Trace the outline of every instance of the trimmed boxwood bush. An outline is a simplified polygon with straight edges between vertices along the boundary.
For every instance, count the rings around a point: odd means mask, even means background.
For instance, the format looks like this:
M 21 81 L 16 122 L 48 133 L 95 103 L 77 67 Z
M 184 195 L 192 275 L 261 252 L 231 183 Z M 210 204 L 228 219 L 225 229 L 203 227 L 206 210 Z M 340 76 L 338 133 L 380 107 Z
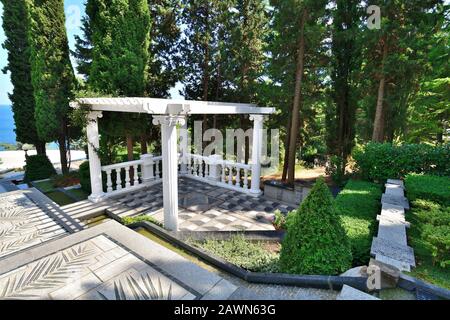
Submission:
M 350 180 L 336 198 L 335 203 L 342 221 L 342 223 L 350 242 L 353 258 L 353 265 L 355 266 L 367 264 L 370 258 L 370 251 L 372 239 L 376 232 L 376 216 L 380 213 L 381 186 L 377 184 L 363 181 L 354 180 Z
M 86 192 L 87 194 L 91 194 L 91 190 L 89 165 L 89 161 L 84 161 L 79 167 L 79 177 L 80 183 L 82 190 Z
M 52 164 L 46 155 L 34 155 L 28 156 L 26 158 L 25 175 L 24 180 L 27 182 L 38 180 L 46 179 L 56 174 L 56 171 Z
M 432 146 L 424 144 L 405 144 L 397 146 L 389 143 L 376 143 L 372 142 L 367 144 L 362 147 L 353 149 L 353 157 L 356 163 L 356 169 L 361 176 L 365 179 L 382 181 L 395 178 L 401 178 L 410 173 L 420 173 L 437 175 L 442 176 L 450 176 L 450 148 L 450 144 L 439 146 Z
M 426 175 L 411 174 L 405 177 L 405 186 L 408 198 L 411 202 L 417 199 L 424 199 L 436 202 L 442 205 L 446 206 L 450 206 L 450 177 L 440 177 L 438 176 Z
M 317 274 L 336 275 L 350 268 L 352 259 L 351 251 L 348 239 L 342 226 L 334 204 L 334 200 L 330 191 L 323 179 L 319 179 L 311 190 L 308 196 L 301 204 L 295 213 L 288 219 L 287 226 L 287 233 L 282 245 L 280 257 L 280 265 L 282 272 L 298 274 Z
M 427 223 L 424 227 L 422 236 L 428 245 L 430 249 L 433 259 L 433 263 L 440 266 L 441 268 L 445 268 L 450 267 L 450 225 L 445 225 L 435 226 Z

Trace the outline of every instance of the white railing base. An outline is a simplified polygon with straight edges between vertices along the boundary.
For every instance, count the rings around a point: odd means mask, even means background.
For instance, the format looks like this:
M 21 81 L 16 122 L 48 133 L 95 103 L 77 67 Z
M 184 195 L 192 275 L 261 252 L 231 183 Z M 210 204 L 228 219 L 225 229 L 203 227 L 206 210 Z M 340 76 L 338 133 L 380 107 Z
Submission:
M 129 192 L 135 191 L 158 184 L 162 182 L 161 178 L 151 181 L 147 182 L 138 184 L 139 185 L 132 186 L 118 190 L 116 190 L 109 192 L 104 195 L 103 199 L 110 198 L 116 196 L 125 194 Z

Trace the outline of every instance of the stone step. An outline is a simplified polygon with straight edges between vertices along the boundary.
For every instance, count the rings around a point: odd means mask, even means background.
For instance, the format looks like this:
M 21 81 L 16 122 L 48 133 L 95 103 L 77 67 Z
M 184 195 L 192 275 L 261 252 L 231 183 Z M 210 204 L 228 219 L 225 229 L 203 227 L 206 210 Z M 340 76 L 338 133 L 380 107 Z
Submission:
M 381 219 L 378 231 L 378 238 L 380 238 L 390 242 L 391 244 L 407 246 L 406 228 L 405 225 L 397 222 L 393 222 L 389 220 L 385 219 Z
M 411 270 L 411 266 L 407 263 L 402 262 L 385 256 L 381 254 L 377 254 L 375 257 L 376 260 L 385 264 L 393 266 L 402 271 L 410 272 Z
M 388 179 L 387 182 L 388 184 L 392 184 L 397 185 L 403 188 L 404 190 L 404 182 L 402 180 L 394 179 Z
M 402 264 L 401 270 L 405 269 L 404 264 L 415 267 L 415 261 L 414 252 L 412 248 L 406 245 L 401 245 L 393 243 L 383 238 L 378 237 L 374 237 L 372 242 L 371 253 L 378 260 L 398 267 L 397 265 L 378 259 L 379 256 L 383 256 L 397 261 Z
M 390 184 L 386 184 L 386 189 L 385 193 L 389 195 L 401 197 L 404 197 L 404 189 L 401 187 L 397 185 Z
M 381 200 L 382 204 L 389 204 L 403 207 L 404 209 L 409 210 L 410 208 L 409 203 L 407 198 L 399 196 L 395 196 L 384 193 Z
M 337 300 L 381 300 L 373 296 L 362 291 L 356 289 L 347 285 L 343 285 L 341 292 L 338 295 L 336 299 Z
M 388 203 L 383 203 L 382 206 L 381 215 L 389 217 L 398 219 L 400 220 L 405 219 L 405 211 L 404 207 L 400 206 L 393 205 Z
M 410 228 L 410 223 L 406 221 L 405 220 L 405 219 L 400 217 L 394 216 L 378 215 L 377 217 L 377 221 L 381 222 L 382 221 L 388 223 L 400 224 L 406 227 L 406 228 Z

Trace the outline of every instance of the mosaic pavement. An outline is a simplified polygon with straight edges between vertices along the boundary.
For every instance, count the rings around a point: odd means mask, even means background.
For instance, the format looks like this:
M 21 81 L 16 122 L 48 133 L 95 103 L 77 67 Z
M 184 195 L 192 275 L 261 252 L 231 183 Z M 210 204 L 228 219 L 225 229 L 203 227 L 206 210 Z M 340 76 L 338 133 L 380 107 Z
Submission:
M 179 178 L 179 231 L 231 231 L 254 230 L 275 230 L 269 220 L 269 214 L 273 214 L 277 209 L 285 213 L 295 209 L 289 205 L 269 200 L 262 197 L 253 197 L 231 190 L 214 186 L 188 178 Z M 112 213 L 120 216 L 129 215 L 151 215 L 163 223 L 163 198 L 162 183 L 138 191 L 113 198 L 112 200 L 120 205 L 116 208 L 108 210 Z
M 87 229 L 15 254 L 0 260 L 0 299 L 102 300 L 183 300 L 206 299 L 226 299 L 238 288 L 221 277 L 203 269 L 177 254 L 114 221 L 109 221 L 93 228 Z
M 0 278 L 0 299 L 63 299 L 116 300 L 193 299 L 197 297 L 166 276 L 104 236 L 101 235 L 51 255 L 28 264 Z
M 43 211 L 23 193 L 19 192 L 14 192 L 9 194 L 5 194 L 0 197 L 0 258 L 13 253 L 63 235 L 68 232 L 58 224 Z

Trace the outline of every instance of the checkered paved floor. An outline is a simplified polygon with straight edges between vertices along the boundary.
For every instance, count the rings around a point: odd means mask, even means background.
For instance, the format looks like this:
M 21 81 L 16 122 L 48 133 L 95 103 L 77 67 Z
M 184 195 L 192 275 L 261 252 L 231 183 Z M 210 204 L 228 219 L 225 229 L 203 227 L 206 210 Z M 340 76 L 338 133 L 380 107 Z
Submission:
M 188 178 L 179 178 L 179 231 L 228 231 L 251 230 L 274 230 L 269 218 L 277 209 L 284 213 L 296 209 L 284 203 L 272 201 L 263 197 L 252 197 L 235 191 L 217 187 Z M 150 215 L 163 223 L 163 198 L 162 183 L 138 191 L 114 198 L 121 208 L 117 212 L 127 212 L 127 215 Z

